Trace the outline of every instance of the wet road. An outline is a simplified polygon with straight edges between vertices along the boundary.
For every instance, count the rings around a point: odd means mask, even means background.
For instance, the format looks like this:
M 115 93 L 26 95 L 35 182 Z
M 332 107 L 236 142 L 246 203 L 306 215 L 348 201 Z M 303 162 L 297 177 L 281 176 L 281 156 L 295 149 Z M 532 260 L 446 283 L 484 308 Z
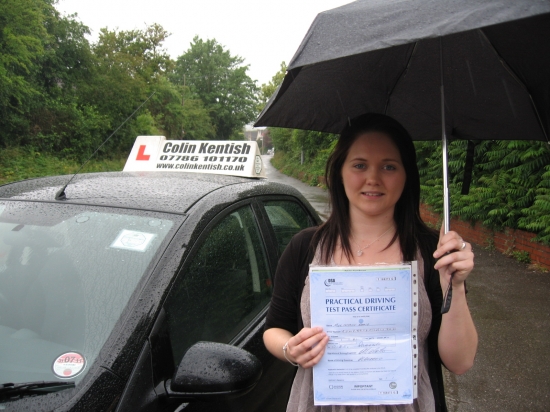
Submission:
M 449 412 L 485 411 L 550 411 L 550 273 L 542 273 L 529 269 L 527 265 L 522 264 L 495 251 L 487 250 L 474 244 L 476 266 L 468 281 L 468 301 L 479 335 L 479 347 L 474 367 L 465 375 L 457 376 L 445 371 L 446 393 Z M 269 180 L 292 185 L 302 192 L 320 214 L 326 216 L 328 212 L 326 191 L 310 186 L 277 172 L 269 162 L 269 157 L 264 156 Z
M 271 165 L 270 160 L 272 156 L 264 155 L 262 157 L 265 166 L 268 179 L 280 183 L 287 184 L 294 187 L 302 193 L 321 217 L 322 217 L 325 221 L 329 213 L 328 200 L 328 195 L 326 191 L 317 187 L 313 187 L 298 180 L 283 174 L 279 172 Z

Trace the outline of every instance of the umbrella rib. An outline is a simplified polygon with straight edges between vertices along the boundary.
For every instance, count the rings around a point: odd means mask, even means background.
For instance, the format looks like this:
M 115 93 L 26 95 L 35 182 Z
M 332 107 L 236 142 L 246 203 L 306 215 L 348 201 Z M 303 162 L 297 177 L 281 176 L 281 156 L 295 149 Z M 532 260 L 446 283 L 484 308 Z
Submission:
M 350 115 L 346 115 L 346 110 L 345 108 L 339 92 L 337 88 L 336 90 L 335 90 L 339 100 L 341 106 L 344 114 L 347 118 L 347 120 L 350 127 L 351 125 L 351 120 L 349 116 Z
M 414 45 L 412 50 L 408 58 L 407 63 L 394 84 L 387 96 L 384 112 L 387 116 L 387 112 L 390 99 L 395 89 L 401 80 L 404 76 L 404 75 L 408 70 L 410 66 L 413 55 L 414 56 L 417 46 L 418 42 L 414 42 Z
M 494 46 L 489 39 L 481 29 L 477 29 L 477 30 L 481 37 L 485 40 L 487 44 L 494 53 L 498 57 L 499 61 L 503 67 L 510 75 L 525 91 L 529 97 L 533 109 L 540 126 L 541 130 L 547 141 L 550 145 L 550 139 L 545 129 L 541 118 L 537 108 L 533 100 L 532 96 L 527 87 L 521 80 L 511 67 L 507 64 L 503 57 L 497 51 Z M 506 90 L 506 91 L 508 95 L 508 91 Z
M 474 94 L 475 95 L 477 95 L 477 89 L 475 85 L 474 79 L 472 73 L 470 64 L 469 60 L 466 59 L 466 64 L 470 80 Z

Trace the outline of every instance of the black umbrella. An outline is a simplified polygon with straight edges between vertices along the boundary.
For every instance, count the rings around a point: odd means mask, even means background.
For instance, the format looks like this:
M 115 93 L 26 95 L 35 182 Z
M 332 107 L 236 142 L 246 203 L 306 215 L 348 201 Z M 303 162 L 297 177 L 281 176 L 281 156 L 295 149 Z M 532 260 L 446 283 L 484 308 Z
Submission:
M 256 121 L 255 126 L 274 126 L 339 133 L 349 119 L 367 112 L 385 113 L 397 119 L 407 128 L 415 140 L 443 140 L 445 229 L 449 229 L 449 214 L 447 180 L 447 139 L 487 140 L 513 140 L 520 139 L 550 141 L 550 0 L 360 0 L 318 15 L 291 62 L 283 82 Z

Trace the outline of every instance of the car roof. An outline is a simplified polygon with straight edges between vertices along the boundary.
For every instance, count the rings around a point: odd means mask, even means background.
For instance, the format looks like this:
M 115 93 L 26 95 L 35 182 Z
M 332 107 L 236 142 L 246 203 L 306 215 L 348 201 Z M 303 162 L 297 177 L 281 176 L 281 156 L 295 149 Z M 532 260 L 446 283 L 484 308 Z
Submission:
M 277 193 L 301 197 L 295 189 L 289 186 L 263 180 L 222 175 L 178 172 L 107 172 L 103 173 L 78 174 L 65 190 L 67 200 L 55 201 L 56 193 L 70 180 L 70 175 L 46 177 L 14 182 L 0 186 L 0 199 L 15 199 L 62 203 L 70 203 L 109 206 L 177 213 L 184 213 L 201 198 L 217 190 L 230 186 L 232 195 L 241 193 L 246 197 L 262 194 Z

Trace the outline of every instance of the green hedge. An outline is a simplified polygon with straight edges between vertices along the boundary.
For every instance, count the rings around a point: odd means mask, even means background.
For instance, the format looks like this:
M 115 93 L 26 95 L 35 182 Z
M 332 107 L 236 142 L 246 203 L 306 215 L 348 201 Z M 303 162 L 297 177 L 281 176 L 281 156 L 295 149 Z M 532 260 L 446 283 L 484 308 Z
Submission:
M 520 229 L 537 234 L 536 240 L 550 246 L 550 151 L 547 143 L 528 141 L 479 141 L 475 147 L 474 164 L 471 187 L 468 194 L 461 195 L 464 176 L 464 169 L 467 141 L 456 141 L 449 144 L 449 188 L 451 199 L 451 215 L 471 222 L 480 221 L 490 229 L 501 230 L 505 228 Z M 416 142 L 418 159 L 421 176 L 422 200 L 433 207 L 438 212 L 442 212 L 442 175 L 441 144 L 437 142 Z

